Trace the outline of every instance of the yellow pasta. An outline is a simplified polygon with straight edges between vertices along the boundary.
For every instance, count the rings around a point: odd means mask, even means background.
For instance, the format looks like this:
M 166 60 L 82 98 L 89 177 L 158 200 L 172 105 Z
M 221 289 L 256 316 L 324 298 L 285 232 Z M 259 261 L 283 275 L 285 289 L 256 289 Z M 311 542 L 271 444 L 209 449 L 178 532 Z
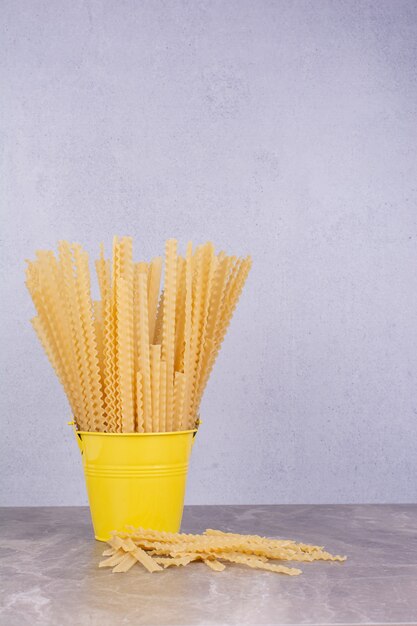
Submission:
M 135 428 L 134 395 L 134 364 L 133 341 L 133 309 L 132 305 L 133 293 L 129 286 L 128 280 L 121 277 L 117 280 L 118 342 L 118 376 L 121 410 L 122 432 L 134 432 Z
M 162 357 L 166 362 L 167 372 L 166 381 L 166 415 L 167 431 L 172 430 L 173 422 L 173 397 L 175 346 L 175 317 L 176 295 L 177 261 L 177 242 L 173 239 L 169 239 L 166 244 L 166 264 L 165 273 L 164 296 L 163 328 L 162 343 Z
M 99 567 L 111 567 L 113 572 L 124 572 L 131 568 L 134 563 L 133 558 L 149 572 L 157 572 L 172 566 L 185 566 L 192 562 L 201 561 L 217 573 L 225 569 L 225 563 L 244 565 L 250 568 L 293 576 L 302 574 L 300 569 L 284 565 L 279 561 L 314 561 L 318 560 L 345 561 L 346 557 L 334 556 L 317 546 L 298 543 L 288 540 L 277 540 L 256 536 L 235 534 L 212 530 L 207 530 L 201 535 L 173 533 L 140 528 L 131 528 L 126 532 L 114 533 L 108 542 L 112 549 L 103 551 L 104 560 L 99 562 Z
M 110 292 L 111 283 L 110 285 L 111 278 L 110 269 L 110 261 L 104 258 L 104 247 L 101 243 L 100 250 L 100 255 L 99 259 L 95 262 L 98 281 L 100 290 L 101 298 L 104 302 L 106 295 Z
M 136 374 L 136 432 L 144 432 L 144 415 L 143 398 L 142 375 L 139 370 Z
M 159 414 L 159 428 L 160 432 L 166 432 L 167 429 L 166 424 L 166 389 L 167 373 L 166 362 L 161 359 L 160 364 L 160 391 Z
M 113 393 L 113 398 L 115 422 L 115 432 L 122 432 L 122 422 L 120 396 L 119 384 L 118 357 L 118 314 L 117 310 L 118 306 L 117 295 L 117 280 L 121 277 L 120 244 L 118 237 L 113 237 L 113 260 L 111 304 L 111 353 L 112 369 L 111 382 Z
M 185 375 L 181 372 L 175 372 L 174 387 L 174 415 L 173 422 L 174 430 L 182 430 L 183 422 L 184 399 L 185 397 Z
M 188 417 L 187 428 L 194 428 L 195 424 L 195 416 L 193 412 L 193 407 L 195 403 L 196 385 L 196 379 L 203 322 L 202 318 L 202 314 L 204 306 L 203 294 L 204 288 L 204 266 L 205 250 L 201 245 L 197 250 L 193 262 L 193 286 L 192 309 L 192 324 L 191 347 L 190 359 L 189 390 L 187 401 L 186 411 Z M 195 264 L 195 272 L 194 269 L 194 262 Z
M 216 270 L 218 261 L 214 254 L 214 249 L 212 244 L 206 244 L 204 264 L 204 271 L 202 277 L 203 281 L 202 286 L 202 314 L 201 312 L 202 324 L 201 335 L 199 339 L 198 356 L 195 378 L 195 388 L 193 401 L 192 414 L 196 413 L 197 409 L 199 382 L 203 364 L 206 340 L 207 324 L 209 313 L 211 294 L 214 274 Z
M 184 355 L 184 349 L 185 299 L 184 295 L 185 291 L 185 281 L 186 277 L 185 272 L 186 261 L 180 256 L 177 257 L 177 286 L 176 309 L 175 313 L 176 323 L 175 334 L 176 332 L 175 347 L 175 356 L 174 367 L 175 371 L 182 371 Z
M 190 399 L 192 391 L 192 370 L 193 366 L 192 359 L 192 314 L 193 292 L 193 263 L 192 244 L 190 241 L 187 245 L 185 265 L 185 292 L 184 296 L 185 300 L 184 340 L 184 370 L 186 381 L 182 422 L 188 428 L 189 409 Z
M 87 396 L 88 378 L 85 355 L 84 353 L 85 349 L 78 305 L 78 300 L 76 291 L 73 264 L 73 258 L 69 243 L 61 241 L 58 246 L 59 250 L 59 261 L 64 288 L 64 306 L 67 312 L 68 322 L 66 331 L 70 337 L 73 349 L 75 366 L 74 370 L 76 375 L 80 401 L 79 412 L 74 416 L 79 429 L 92 430 L 91 418 L 88 407 L 89 404 Z
M 98 364 L 99 368 L 99 375 L 101 386 L 101 392 L 104 404 L 104 382 L 103 378 L 104 368 L 104 357 L 103 334 L 103 303 L 100 299 L 99 301 L 93 301 L 94 323 L 94 333 L 97 351 Z
M 147 281 L 147 276 L 143 271 L 139 275 L 138 299 L 139 313 L 139 326 L 140 330 L 139 339 L 139 364 L 143 379 L 143 387 L 142 385 L 143 397 L 145 432 L 152 432 L 152 413 L 151 390 L 150 352 L 149 339 L 148 314 Z
M 81 408 L 79 389 L 75 375 L 74 359 L 68 342 L 63 339 L 62 329 L 65 325 L 65 314 L 60 299 L 51 298 L 51 292 L 53 293 L 54 285 L 50 285 L 48 280 L 40 283 L 39 267 L 29 262 L 26 273 L 26 284 L 29 290 L 38 313 L 37 317 L 32 320 L 32 324 L 62 385 L 63 385 L 72 409 L 76 412 Z M 50 267 L 45 266 L 49 276 Z
M 153 339 L 153 344 L 161 344 L 162 338 L 163 315 L 164 309 L 164 291 L 162 291 L 159 300 L 156 317 L 155 324 Z
M 32 324 L 66 393 L 78 429 L 114 433 L 168 432 L 195 428 L 198 423 L 198 413 L 202 395 L 250 267 L 250 259 L 229 258 L 223 251 L 217 255 L 211 242 L 194 248 L 189 241 L 184 257 L 178 254 L 176 239 L 166 241 L 164 283 L 161 291 L 162 257 L 134 263 L 132 238 L 113 238 L 111 259 L 106 260 L 103 245 L 95 265 L 101 299 L 92 301 L 88 255 L 80 245 L 62 241 L 58 245 L 58 257 L 51 251 L 39 251 L 26 268 L 26 283 L 37 312 Z M 131 566 L 133 560 L 126 558 L 114 565 L 120 572 Z M 212 559 L 208 567 L 217 567 Z
M 150 343 L 153 343 L 155 330 L 156 319 L 159 297 L 160 284 L 162 268 L 162 257 L 157 257 L 152 260 L 149 270 L 148 283 L 148 298 L 149 320 L 149 339 Z
M 152 405 L 152 431 L 157 432 L 160 430 L 159 421 L 160 386 L 160 372 L 161 350 L 161 345 L 151 345 L 151 383 Z

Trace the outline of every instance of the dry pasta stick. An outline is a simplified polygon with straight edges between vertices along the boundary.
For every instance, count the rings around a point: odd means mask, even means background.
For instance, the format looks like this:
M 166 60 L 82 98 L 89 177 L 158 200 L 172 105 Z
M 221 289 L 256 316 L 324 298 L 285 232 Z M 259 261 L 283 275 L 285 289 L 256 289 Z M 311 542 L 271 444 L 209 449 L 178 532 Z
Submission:
M 55 348 L 50 339 L 50 338 L 44 328 L 42 321 L 39 316 L 32 318 L 31 322 L 36 333 L 45 352 L 61 383 L 65 387 L 66 383 L 62 369 L 61 361 L 59 355 L 56 353 Z M 74 414 L 76 414 L 76 408 L 73 399 L 67 394 L 70 405 Z
M 221 572 L 219 571 L 224 571 L 224 570 L 226 566 L 222 563 L 216 559 L 210 558 L 203 558 L 204 563 L 211 569 L 214 571 Z
M 55 302 L 50 303 L 48 298 L 49 292 L 40 282 L 40 271 L 36 264 L 29 263 L 26 272 L 26 285 L 29 290 L 39 316 L 31 321 L 34 328 L 61 383 L 64 387 L 74 415 L 80 410 L 82 401 L 79 392 L 79 388 L 74 378 L 74 360 L 71 350 L 68 350 L 65 341 L 65 337 L 69 329 L 62 303 L 60 307 L 61 316 L 56 317 Z
M 199 390 L 201 386 L 207 367 L 208 362 L 211 354 L 215 348 L 215 330 L 219 312 L 224 293 L 224 288 L 229 271 L 233 258 L 227 257 L 223 252 L 218 255 L 216 267 L 214 272 L 210 300 L 207 322 L 206 335 L 206 342 L 200 368 L 199 379 L 197 383 Z M 199 396 L 198 400 L 202 399 Z
M 101 386 L 103 402 L 104 418 L 104 424 L 107 431 L 111 429 L 111 421 L 108 415 L 108 409 L 107 388 L 105 374 L 106 369 L 105 358 L 105 345 L 106 315 L 108 315 L 107 302 L 108 304 L 108 296 L 110 289 L 110 265 L 109 261 L 104 259 L 104 255 L 103 244 L 101 244 L 101 255 L 99 261 L 96 261 L 96 268 L 99 284 L 101 296 L 101 301 L 94 302 L 95 333 L 99 365 Z
M 116 400 L 117 386 L 114 356 L 114 316 L 112 308 L 112 302 L 111 285 L 104 295 L 103 304 L 103 356 L 104 406 L 108 432 L 117 432 L 118 428 L 117 415 L 117 404 Z
M 166 423 L 166 390 L 167 372 L 166 363 L 164 360 L 160 360 L 160 393 L 159 416 L 159 426 L 160 432 L 167 432 Z
M 39 251 L 37 255 L 38 262 L 35 270 L 32 274 L 34 280 L 32 293 L 39 316 L 43 322 L 44 331 L 49 335 L 50 343 L 61 363 L 61 376 L 68 394 L 73 400 L 74 405 L 78 404 L 79 395 L 77 387 L 77 382 L 74 378 L 74 355 L 70 345 L 66 340 L 69 326 L 65 308 L 63 304 L 62 283 L 57 262 L 53 253 Z
M 144 551 L 135 544 L 130 537 L 123 539 L 116 536 L 109 541 L 110 545 L 120 548 L 135 558 L 135 560 L 142 564 L 149 572 L 161 571 L 162 569 L 155 561 L 155 560 Z
M 102 394 L 106 431 L 112 432 L 114 425 L 114 420 L 112 406 L 111 385 L 109 389 L 108 355 L 109 347 L 108 343 L 109 337 L 108 333 L 109 329 L 111 287 L 111 273 L 110 260 L 104 258 L 104 245 L 100 244 L 100 257 L 95 263 L 101 298 L 100 315 L 100 323 L 95 322 L 95 326 L 98 356 L 99 360 L 100 376 L 102 387 Z M 98 306 L 95 305 L 95 320 L 97 320 Z
M 108 567 L 113 567 L 121 562 L 126 554 L 126 552 L 121 549 L 111 556 L 111 557 L 104 560 L 100 561 L 99 566 L 99 568 Z
M 121 412 L 122 432 L 134 432 L 135 424 L 134 397 L 134 381 L 133 377 L 134 365 L 133 340 L 133 308 L 132 303 L 133 293 L 129 286 L 127 279 L 121 277 L 117 280 L 118 316 L 118 363 L 119 385 Z
M 124 573 L 128 571 L 137 562 L 137 560 L 133 554 L 129 553 L 125 553 L 122 559 L 121 560 L 112 570 L 113 573 Z
M 176 329 L 175 354 L 174 369 L 177 371 L 183 371 L 184 349 L 184 334 L 185 312 L 185 265 L 186 263 L 184 258 L 178 255 L 177 260 L 177 286 L 176 309 L 175 317 L 176 319 Z
M 104 301 L 108 292 L 110 291 L 111 285 L 111 276 L 110 261 L 104 258 L 104 247 L 101 243 L 100 250 L 100 255 L 99 259 L 95 262 L 96 270 L 100 291 L 101 299 Z
M 111 340 L 112 380 L 113 398 L 114 412 L 115 432 L 122 432 L 121 408 L 119 384 L 118 357 L 118 317 L 117 308 L 118 304 L 117 297 L 117 281 L 121 276 L 121 260 L 120 243 L 118 238 L 114 236 L 113 243 L 113 251 L 112 249 L 113 261 L 112 265 L 113 271 L 112 276 L 111 309 Z
M 176 294 L 177 247 L 177 243 L 175 239 L 169 239 L 166 244 L 166 260 L 165 273 L 164 296 L 163 326 L 162 341 L 162 357 L 166 362 L 167 366 L 166 387 L 166 412 L 167 430 L 171 432 L 173 421 L 173 394 L 174 372 L 175 344 L 175 316 Z
M 123 291 L 123 300 L 120 298 L 121 307 L 119 312 L 118 326 L 119 330 L 118 347 L 124 345 L 124 356 L 118 351 L 119 363 L 129 363 L 129 367 L 126 367 L 126 373 L 119 373 L 119 381 L 121 408 L 121 418 L 123 431 L 128 432 L 134 432 L 135 422 L 135 400 L 134 361 L 135 357 L 134 342 L 134 276 L 133 253 L 133 241 L 131 237 L 122 237 L 120 241 L 120 275 L 124 282 L 120 291 Z M 125 336 L 121 342 L 120 335 L 123 333 Z
M 158 308 L 157 310 L 155 326 L 153 344 L 161 344 L 162 340 L 163 317 L 164 315 L 164 291 L 162 291 L 159 300 Z
M 88 256 L 78 244 L 73 246 L 77 276 L 78 294 L 80 305 L 82 324 L 86 346 L 86 351 L 89 374 L 89 382 L 91 386 L 91 413 L 93 417 L 95 429 L 102 430 L 104 418 L 103 408 L 97 351 L 94 335 L 94 323 L 92 311 L 92 303 L 90 289 L 90 277 L 88 263 Z
M 149 264 L 146 262 L 143 261 L 135 263 L 135 268 L 136 268 L 138 273 L 140 273 L 142 272 L 146 274 L 148 278 L 148 282 L 149 280 Z
M 184 556 L 178 557 L 157 557 L 153 559 L 157 564 L 162 565 L 164 569 L 173 566 L 184 566 L 188 565 L 191 561 L 201 560 L 201 556 L 196 554 L 189 554 Z
M 112 548 L 102 554 L 108 558 L 100 563 L 100 567 L 116 567 L 118 571 L 127 571 L 131 566 L 131 559 L 123 558 L 126 553 L 133 555 L 138 551 L 138 562 L 142 563 L 148 571 L 161 571 L 161 567 L 184 566 L 193 561 L 203 561 L 207 566 L 216 571 L 222 571 L 225 567 L 223 561 L 245 565 L 251 568 L 289 575 L 297 575 L 301 573 L 299 569 L 288 567 L 270 561 L 283 560 L 301 560 L 303 556 L 308 560 L 326 559 L 331 560 L 344 560 L 345 557 L 336 557 L 324 552 L 320 547 L 296 543 L 292 541 L 271 539 L 257 536 L 226 533 L 209 529 L 202 535 L 171 533 L 139 528 L 131 528 L 128 533 L 115 533 L 108 542 Z
M 143 392 L 144 420 L 145 424 L 145 432 L 152 432 L 152 426 L 151 378 L 150 365 L 149 333 L 148 320 L 148 308 L 147 285 L 147 276 L 142 271 L 139 275 L 138 295 L 139 315 L 139 322 L 140 330 L 139 337 L 140 341 L 139 358 L 140 369 L 143 377 L 143 384 L 142 388 Z
M 122 237 L 120 241 L 120 276 L 124 278 L 128 283 L 131 288 L 133 281 L 133 242 L 131 237 Z
M 158 304 L 159 296 L 160 284 L 162 269 L 162 257 L 157 257 L 151 260 L 148 279 L 148 299 L 149 321 L 149 342 L 153 344 L 154 337 Z
M 205 253 L 206 257 L 205 262 L 205 269 L 203 275 L 202 308 L 202 327 L 200 341 L 200 345 L 198 351 L 198 357 L 195 380 L 195 392 L 193 401 L 192 414 L 196 415 L 198 407 L 198 403 L 199 399 L 198 394 L 199 384 L 204 357 L 206 340 L 207 324 L 213 279 L 213 276 L 217 266 L 217 257 L 214 256 L 213 244 L 206 244 L 206 248 Z
M 251 260 L 249 256 L 247 259 L 243 260 L 238 271 L 235 276 L 231 287 L 231 291 L 223 308 L 222 313 L 222 317 L 219 322 L 216 329 L 216 336 L 214 339 L 214 348 L 209 356 L 203 372 L 201 378 L 198 391 L 198 397 L 196 405 L 198 407 L 206 386 L 208 379 L 213 367 L 234 311 L 242 291 L 245 282 L 251 266 Z
M 94 333 L 97 351 L 98 364 L 99 368 L 99 375 L 101 390 L 101 394 L 104 402 L 105 388 L 103 376 L 104 368 L 104 357 L 103 334 L 103 304 L 101 300 L 93 302 L 94 320 Z
M 95 430 L 95 424 L 94 416 L 92 411 L 91 390 L 86 341 L 85 342 L 78 292 L 78 287 L 74 271 L 74 260 L 70 245 L 66 242 L 61 242 L 61 261 L 63 273 L 63 277 L 66 287 L 67 307 L 70 312 L 71 328 L 74 344 L 78 370 L 80 375 L 80 386 L 83 402 L 84 422 L 88 430 Z
M 47 319 L 50 323 L 51 334 L 55 341 L 58 352 L 61 357 L 63 368 L 69 387 L 69 393 L 74 399 L 76 410 L 80 412 L 80 420 L 85 421 L 86 412 L 81 391 L 79 375 L 77 369 L 75 352 L 72 344 L 70 331 L 71 325 L 68 310 L 66 306 L 66 297 L 64 277 L 60 265 L 56 260 L 54 255 L 51 251 L 46 258 L 42 253 L 38 253 L 38 273 L 39 287 L 42 294 L 42 299 Z M 50 264 L 48 268 L 48 257 Z
M 143 401 L 142 374 L 139 370 L 136 375 L 136 428 L 137 432 L 144 432 L 144 414 Z
M 183 413 L 181 421 L 188 429 L 188 411 L 192 389 L 191 388 L 192 363 L 191 359 L 192 349 L 192 279 L 193 271 L 192 244 L 190 241 L 187 245 L 186 255 L 185 276 L 185 311 L 184 334 L 184 370 L 186 382 Z
M 80 401 L 78 412 L 74 417 L 78 427 L 87 430 L 91 430 L 91 423 L 87 396 L 88 376 L 84 351 L 84 346 L 82 329 L 78 309 L 78 303 L 73 266 L 73 259 L 69 243 L 61 240 L 58 245 L 59 253 L 59 262 L 64 290 L 64 305 L 67 312 L 72 346 L 73 346 L 76 377 L 77 378 Z
M 177 431 L 182 429 L 182 417 L 184 405 L 185 389 L 185 375 L 181 372 L 175 372 L 174 387 L 174 411 L 173 430 Z
M 157 564 L 153 558 L 148 555 L 145 551 L 137 547 L 135 547 L 130 553 L 136 560 L 136 561 L 140 563 L 150 572 L 160 571 L 162 570 L 161 566 Z
M 265 570 L 278 573 L 284 573 L 291 576 L 302 574 L 302 571 L 296 568 L 289 568 L 285 566 L 275 564 L 267 563 L 261 560 L 249 556 L 236 553 L 224 552 L 217 553 L 218 558 L 234 563 L 243 564 L 251 568 Z
M 195 427 L 194 420 L 195 417 L 192 411 L 194 403 L 194 398 L 196 391 L 196 374 L 199 355 L 200 339 L 201 335 L 202 321 L 203 279 L 204 261 L 204 251 L 201 246 L 197 249 L 193 263 L 193 291 L 192 314 L 192 324 L 191 347 L 190 364 L 189 381 L 188 379 L 189 389 L 186 410 L 188 417 L 187 429 L 191 429 Z M 195 263 L 195 272 L 194 269 L 194 261 Z
M 140 273 L 144 273 L 148 276 L 149 265 L 145 262 L 133 263 L 133 310 L 134 338 L 134 369 L 136 373 L 140 368 L 140 359 L 139 355 L 140 349 L 140 333 L 139 310 L 139 277 Z M 136 404 L 136 397 L 135 402 Z
M 160 429 L 159 418 L 160 390 L 160 372 L 161 350 L 161 345 L 151 345 L 150 349 L 151 353 L 151 381 L 152 403 L 152 431 L 157 433 Z
M 100 431 L 101 424 L 100 415 L 97 414 L 98 371 L 95 363 L 93 362 L 96 356 L 95 348 L 92 344 L 93 330 L 93 322 L 92 318 L 88 268 L 88 257 L 78 244 L 73 244 L 72 249 L 74 257 L 76 275 L 75 280 L 76 293 L 78 304 L 78 310 L 80 321 L 80 327 L 82 335 L 82 342 L 84 346 L 84 354 L 86 362 L 86 384 L 88 404 L 88 410 L 92 424 L 92 430 Z

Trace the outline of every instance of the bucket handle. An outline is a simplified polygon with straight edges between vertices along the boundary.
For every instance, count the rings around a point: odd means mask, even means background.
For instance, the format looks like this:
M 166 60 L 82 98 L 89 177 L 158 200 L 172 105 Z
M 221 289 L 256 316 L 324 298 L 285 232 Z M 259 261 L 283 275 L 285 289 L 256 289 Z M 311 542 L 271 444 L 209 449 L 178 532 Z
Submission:
M 74 421 L 70 421 L 69 420 L 68 425 L 72 427 L 75 435 L 76 437 L 77 443 L 80 450 L 80 452 L 82 455 L 84 451 L 83 447 L 83 443 L 81 434 L 77 431 Z

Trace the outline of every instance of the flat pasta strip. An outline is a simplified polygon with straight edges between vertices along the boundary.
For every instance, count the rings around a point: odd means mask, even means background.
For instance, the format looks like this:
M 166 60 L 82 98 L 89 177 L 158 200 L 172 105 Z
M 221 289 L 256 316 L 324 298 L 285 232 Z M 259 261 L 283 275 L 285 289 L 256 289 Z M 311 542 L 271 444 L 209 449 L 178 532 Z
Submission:
M 126 279 L 121 277 L 117 280 L 118 314 L 118 368 L 120 403 L 121 412 L 122 432 L 134 432 L 135 428 L 134 391 L 133 365 L 134 361 L 133 340 L 133 294 Z
M 193 370 L 192 353 L 193 346 L 192 339 L 192 314 L 193 292 L 193 265 L 192 244 L 190 241 L 187 245 L 185 265 L 185 308 L 184 331 L 184 372 L 186 379 L 183 413 L 181 422 L 185 425 L 185 429 L 189 427 L 189 407 L 192 394 L 192 374 Z
M 185 391 L 185 387 L 186 383 L 185 374 L 181 372 L 175 372 L 174 387 L 174 409 L 173 430 L 179 430 L 183 429 L 184 425 L 182 419 L 184 409 Z
M 138 279 L 139 283 L 138 301 L 139 307 L 139 320 L 140 334 L 139 338 L 140 342 L 139 351 L 139 365 L 142 375 L 143 387 L 142 385 L 143 398 L 145 432 L 152 432 L 152 403 L 150 357 L 149 337 L 148 316 L 147 276 L 145 273 L 141 272 Z
M 133 554 L 129 553 L 125 553 L 125 554 L 121 560 L 112 570 L 113 573 L 124 573 L 130 570 L 137 561 L 137 560 Z
M 120 549 L 107 559 L 100 561 L 99 566 L 100 568 L 105 567 L 113 567 L 117 565 L 122 561 L 126 554 L 122 549 Z
M 117 432 L 122 432 L 121 405 L 119 383 L 118 344 L 118 311 L 117 284 L 118 280 L 121 276 L 121 252 L 120 243 L 118 237 L 113 237 L 113 254 L 111 304 L 111 356 L 113 367 L 112 378 L 115 430 Z
M 246 565 L 246 566 L 251 568 L 265 570 L 277 573 L 281 573 L 293 576 L 299 575 L 303 572 L 296 568 L 290 568 L 285 566 L 269 563 L 253 557 L 236 553 L 225 552 L 221 552 L 216 556 L 220 559 L 228 561 L 233 563 Z
M 165 569 L 168 567 L 174 566 L 178 567 L 183 566 L 189 565 L 188 564 L 193 561 L 200 560 L 202 556 L 195 554 L 188 554 L 188 555 L 173 557 L 155 557 L 154 560 L 157 564 L 161 565 Z
M 165 272 L 164 295 L 163 323 L 162 336 L 162 357 L 166 362 L 167 373 L 166 378 L 166 416 L 167 430 L 171 431 L 173 426 L 174 372 L 175 348 L 175 317 L 176 295 L 177 265 L 177 240 L 171 239 L 166 242 L 166 259 Z
M 218 572 L 223 571 L 226 567 L 225 565 L 216 559 L 210 558 L 204 558 L 203 556 L 203 562 L 211 569 Z
M 136 375 L 136 428 L 137 432 L 144 432 L 144 418 L 143 395 L 143 379 L 142 374 L 139 370 Z
M 162 291 L 160 295 L 158 307 L 156 317 L 154 334 L 153 341 L 154 344 L 161 344 L 162 340 L 163 316 L 164 318 L 164 291 Z
M 160 364 L 160 391 L 159 414 L 159 432 L 167 432 L 166 413 L 166 392 L 167 372 L 166 361 L 161 359 Z
M 184 344 L 185 322 L 185 288 L 186 274 L 185 270 L 186 262 L 184 258 L 178 255 L 177 260 L 177 286 L 176 309 L 175 315 L 176 321 L 176 326 L 175 331 L 176 335 L 175 344 L 175 352 L 174 367 L 175 371 L 182 371 L 184 358 Z
M 148 283 L 148 293 L 149 327 L 149 342 L 153 344 L 156 323 L 156 319 L 158 306 L 160 285 L 162 269 L 162 257 L 157 257 L 152 260 L 149 270 Z
M 85 352 L 88 371 L 89 396 L 90 402 L 89 410 L 94 424 L 94 430 L 98 431 L 102 429 L 103 421 L 103 402 L 101 390 L 97 349 L 94 334 L 94 324 L 90 286 L 90 277 L 88 265 L 88 255 L 82 250 L 81 246 L 75 245 L 73 247 L 76 271 L 77 271 L 77 288 L 85 348 Z
M 301 574 L 301 570 L 277 563 L 276 560 L 296 560 L 296 556 L 302 553 L 310 560 L 318 560 L 324 557 L 333 560 L 341 560 L 346 557 L 335 557 L 324 551 L 322 547 L 309 545 L 287 540 L 274 539 L 252 535 L 244 535 L 209 529 L 202 534 L 172 533 L 140 528 L 128 528 L 126 532 L 114 533 L 109 542 L 111 549 L 104 552 L 102 556 L 109 556 L 106 560 L 100 562 L 100 567 L 113 567 L 118 569 L 112 571 L 126 571 L 132 567 L 132 559 L 125 556 L 132 555 L 149 571 L 160 571 L 172 566 L 185 566 L 194 561 L 202 561 L 207 566 L 216 572 L 225 570 L 224 562 L 244 565 L 250 568 L 294 576 Z
M 160 374 L 161 352 L 161 345 L 150 345 L 151 357 L 151 385 L 152 407 L 152 431 L 157 433 L 160 429 L 159 416 L 160 394 Z

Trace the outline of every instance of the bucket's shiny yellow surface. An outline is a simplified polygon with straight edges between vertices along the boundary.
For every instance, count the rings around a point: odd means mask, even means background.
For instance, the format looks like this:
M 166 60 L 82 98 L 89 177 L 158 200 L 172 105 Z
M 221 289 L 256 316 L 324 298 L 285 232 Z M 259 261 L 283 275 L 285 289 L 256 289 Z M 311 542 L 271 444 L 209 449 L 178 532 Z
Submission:
M 179 530 L 181 522 L 189 458 L 195 431 L 187 431 L 164 433 L 106 433 L 75 431 L 82 457 L 93 526 L 96 539 L 107 542 L 112 530 L 124 530 L 127 525 L 174 532 Z

